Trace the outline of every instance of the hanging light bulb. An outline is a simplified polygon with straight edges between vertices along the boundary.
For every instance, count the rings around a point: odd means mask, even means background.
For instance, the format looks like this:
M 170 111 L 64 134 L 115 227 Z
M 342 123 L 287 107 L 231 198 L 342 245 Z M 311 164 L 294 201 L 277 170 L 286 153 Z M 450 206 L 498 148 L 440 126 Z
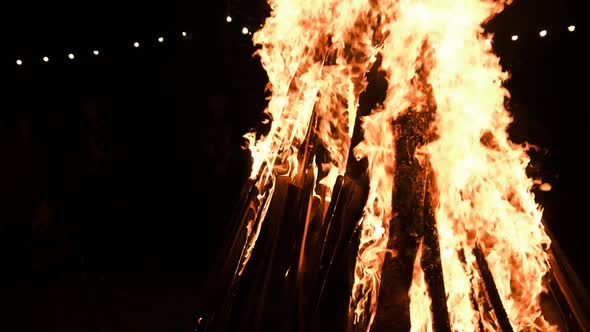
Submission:
M 232 22 L 232 17 L 228 15 L 226 18 L 226 22 L 228 22 L 228 23 Z
M 545 37 L 547 34 L 547 30 L 542 30 L 539 32 L 539 36 L 541 37 Z
M 242 34 L 246 35 L 247 33 L 248 35 L 249 31 L 247 27 L 243 27 L 242 30 Z
M 517 41 L 519 37 L 518 35 L 512 35 L 511 38 L 512 41 Z

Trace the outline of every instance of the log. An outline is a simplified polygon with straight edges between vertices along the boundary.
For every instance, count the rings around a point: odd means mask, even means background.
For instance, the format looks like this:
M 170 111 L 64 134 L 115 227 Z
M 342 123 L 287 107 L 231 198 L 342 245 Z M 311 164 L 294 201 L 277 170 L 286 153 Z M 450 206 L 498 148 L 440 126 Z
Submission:
M 477 286 L 473 284 L 474 281 L 472 276 L 470 280 L 471 285 L 469 294 L 473 310 L 477 313 L 478 325 L 477 332 L 484 332 L 484 328 L 480 311 L 479 306 L 477 299 L 475 287 Z M 460 261 L 462 262 L 464 272 L 468 275 L 470 275 L 466 267 L 466 259 L 464 250 L 460 249 L 457 253 Z
M 326 225 L 325 240 L 322 250 L 321 261 L 317 287 L 314 293 L 317 298 L 315 305 L 313 331 L 329 332 L 334 331 L 346 331 L 348 322 L 348 312 L 351 290 L 354 279 L 354 270 L 358 248 L 358 221 L 361 216 L 367 198 L 368 188 L 347 177 L 339 177 L 334 193 L 324 224 Z
M 429 181 L 432 171 L 428 161 L 419 160 L 416 154 L 419 148 L 433 139 L 432 126 L 437 107 L 431 87 L 428 82 L 428 72 L 426 67 L 418 67 L 411 83 L 414 90 L 423 92 L 420 98 L 413 101 L 413 105 L 395 118 L 392 124 L 395 136 L 395 163 L 394 186 L 392 197 L 392 210 L 395 217 L 390 222 L 388 248 L 397 253 L 395 258 L 387 254 L 383 266 L 377 311 L 371 331 L 376 332 L 408 331 L 410 327 L 410 301 L 408 293 L 413 279 L 413 268 L 420 242 L 424 244 L 422 262 L 433 301 L 433 314 L 440 331 L 448 331 L 448 317 L 438 242 L 438 237 L 430 194 L 435 193 L 434 180 Z M 429 44 L 425 41 L 424 47 L 417 59 L 417 63 L 425 63 L 424 59 L 429 53 Z
M 494 311 L 502 332 L 512 332 L 513 330 L 512 326 L 509 320 L 498 291 L 495 282 L 484 255 L 478 244 L 473 250 L 474 257 L 475 256 L 478 268 L 481 274 L 489 301 Z
M 431 300 L 431 309 L 433 317 L 433 331 L 438 332 L 451 332 L 446 301 L 446 295 L 444 282 L 437 227 L 434 213 L 432 193 L 435 190 L 433 184 L 433 178 L 431 175 L 427 181 L 424 211 L 424 227 L 423 244 L 421 260 L 421 265 L 424 272 L 426 282 Z

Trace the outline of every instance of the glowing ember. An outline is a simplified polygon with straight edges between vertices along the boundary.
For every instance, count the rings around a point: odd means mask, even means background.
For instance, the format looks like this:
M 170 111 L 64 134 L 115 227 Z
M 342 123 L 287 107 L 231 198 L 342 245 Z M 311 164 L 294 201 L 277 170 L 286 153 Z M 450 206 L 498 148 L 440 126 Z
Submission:
M 269 131 L 259 138 L 255 133 L 247 134 L 253 158 L 251 178 L 260 192 L 261 201 L 272 195 L 272 184 L 277 175 L 288 175 L 297 183 L 303 162 L 316 161 L 300 151 L 310 132 L 317 137 L 329 154 L 329 161 L 321 165 L 323 179 L 317 179 L 319 184 L 331 189 L 337 176 L 344 174 L 359 97 L 367 85 L 365 75 L 380 55 L 388 86 L 386 99 L 383 104 L 361 120 L 364 139 L 353 151 L 356 158 L 368 160 L 369 195 L 360 224 L 361 234 L 351 299 L 354 322 L 364 321 L 368 331 L 376 313 L 381 271 L 388 248 L 390 222 L 395 214 L 392 203 L 397 199 L 394 186 L 396 132 L 391 124 L 411 108 L 418 114 L 427 111 L 437 111 L 431 129 L 437 137 L 416 151 L 416 158 L 429 161 L 436 178 L 436 217 L 449 318 L 452 331 L 475 331 L 479 322 L 489 330 L 499 326 L 494 315 L 484 314 L 473 307 L 473 293 L 482 283 L 474 252 L 478 247 L 483 252 L 513 330 L 552 329 L 542 316 L 539 301 L 543 290 L 543 277 L 548 270 L 547 251 L 550 242 L 541 223 L 542 212 L 531 191 L 534 183 L 524 172 L 529 160 L 525 148 L 509 141 L 507 128 L 512 120 L 504 106 L 509 94 L 502 84 L 507 78 L 491 48 L 491 36 L 485 35 L 482 26 L 511 1 L 449 0 L 268 0 L 273 11 L 260 31 L 254 33 L 253 42 L 261 47 L 257 53 L 268 75 L 270 96 L 266 113 L 270 121 Z M 432 322 L 427 286 L 417 257 L 414 267 L 414 279 L 410 290 L 412 331 L 430 330 Z M 249 242 L 242 261 L 244 265 L 255 242 L 266 208 L 248 227 Z M 428 72 L 427 83 L 436 104 L 434 109 L 428 100 L 423 86 L 416 86 L 417 71 Z
M 542 183 L 539 188 L 542 191 L 551 191 L 552 187 L 551 184 L 547 183 Z

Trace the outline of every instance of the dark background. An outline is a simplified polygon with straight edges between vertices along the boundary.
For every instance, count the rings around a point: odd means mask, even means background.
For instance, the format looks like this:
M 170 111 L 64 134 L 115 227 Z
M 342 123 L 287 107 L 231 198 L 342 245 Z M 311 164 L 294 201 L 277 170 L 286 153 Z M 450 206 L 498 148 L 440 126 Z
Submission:
M 190 331 L 195 324 L 200 295 L 213 256 L 224 239 L 222 233 L 238 192 L 249 171 L 249 155 L 240 148 L 242 134 L 257 123 L 264 105 L 266 74 L 252 54 L 251 36 L 241 35 L 242 25 L 254 29 L 262 23 L 268 10 L 263 0 L 219 1 L 60 0 L 43 2 L 24 1 L 0 5 L 0 22 L 3 33 L 0 42 L 0 241 L 4 298 L 9 310 L 2 313 L 26 313 L 25 324 L 48 331 Z M 512 95 L 509 107 L 516 121 L 510 131 L 515 142 L 528 141 L 542 148 L 534 154 L 532 172 L 541 175 L 554 189 L 535 193 L 544 207 L 547 225 L 585 283 L 590 277 L 584 258 L 590 248 L 585 232 L 588 179 L 586 168 L 585 75 L 587 57 L 582 48 L 586 30 L 579 2 L 520 0 L 491 22 L 487 29 L 495 33 L 494 47 L 512 77 L 507 83 Z M 31 266 L 21 268 L 22 237 Z M 548 29 L 548 37 L 539 38 L 538 30 Z M 574 33 L 566 31 L 569 24 L 577 25 Z M 66 58 L 69 51 L 77 55 L 73 61 Z M 511 34 L 519 34 L 518 42 L 510 41 Z M 40 60 L 45 54 L 51 58 L 48 64 Z M 228 11 L 234 22 L 224 22 Z M 16 66 L 15 59 L 22 59 L 24 66 Z M 133 41 L 140 42 L 141 48 L 132 48 Z M 156 42 L 159 35 L 165 38 L 164 44 Z M 93 48 L 101 51 L 99 56 L 92 55 Z

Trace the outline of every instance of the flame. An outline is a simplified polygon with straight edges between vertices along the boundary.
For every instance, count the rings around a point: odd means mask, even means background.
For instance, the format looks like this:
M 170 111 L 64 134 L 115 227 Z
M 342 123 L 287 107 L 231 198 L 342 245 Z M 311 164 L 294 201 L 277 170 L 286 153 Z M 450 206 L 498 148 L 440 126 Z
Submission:
M 413 270 L 414 279 L 409 291 L 409 296 L 411 300 L 410 304 L 411 326 L 411 332 L 418 332 L 423 331 L 432 332 L 432 314 L 430 310 L 431 300 L 428 294 L 426 282 L 424 277 L 424 273 L 420 265 L 420 262 L 422 254 L 422 246 L 420 246 L 417 253 L 414 263 Z
M 360 224 L 361 233 L 350 305 L 356 322 L 365 316 L 369 331 L 376 309 L 382 267 L 388 248 L 390 221 L 393 217 L 392 202 L 397 199 L 394 186 L 396 132 L 391 124 L 411 107 L 418 113 L 433 110 L 425 89 L 430 89 L 436 112 L 431 129 L 437 137 L 418 149 L 416 157 L 429 160 L 435 175 L 437 204 L 435 212 L 450 322 L 454 331 L 476 331 L 478 322 L 487 328 L 495 326 L 494 315 L 484 315 L 473 307 L 473 292 L 479 294 L 482 280 L 472 251 L 478 246 L 483 252 L 514 330 L 553 329 L 543 318 L 540 306 L 540 295 L 544 291 L 543 278 L 548 270 L 547 250 L 550 241 L 541 224 L 542 212 L 532 192 L 534 181 L 526 175 L 525 169 L 529 162 L 526 147 L 511 142 L 506 131 L 512 119 L 504 105 L 510 95 L 503 85 L 508 78 L 492 49 L 491 36 L 484 33 L 482 26 L 509 4 L 508 0 L 268 0 L 272 10 L 262 29 L 254 33 L 253 42 L 260 47 L 256 53 L 268 75 L 270 96 L 266 112 L 271 122 L 269 132 L 260 138 L 254 133 L 247 134 L 253 158 L 252 178 L 262 193 L 278 173 L 287 174 L 295 180 L 302 162 L 300 150 L 311 132 L 328 151 L 329 161 L 321 165 L 326 176 L 317 182 L 331 189 L 337 176 L 344 174 L 360 95 L 367 86 L 365 75 L 379 56 L 388 85 L 384 102 L 360 121 L 364 140 L 353 149 L 356 158 L 368 160 L 369 195 Z M 415 263 L 414 280 L 410 291 L 412 330 L 430 330 L 431 319 L 428 315 L 430 302 L 418 258 Z M 427 71 L 426 82 L 416 82 L 417 71 Z
M 356 148 L 364 151 L 367 144 L 374 151 L 381 149 L 391 150 L 388 124 L 409 106 L 419 107 L 423 91 L 414 89 L 411 80 L 418 66 L 426 66 L 430 72 L 429 82 L 432 87 L 437 106 L 436 132 L 439 138 L 425 147 L 419 152 L 428 155 L 436 175 L 439 199 L 436 219 L 439 230 L 443 269 L 452 330 L 467 331 L 476 330 L 478 315 L 472 308 L 469 295 L 473 278 L 478 279 L 471 253 L 477 243 L 483 245 L 486 257 L 514 330 L 550 328 L 542 316 L 539 301 L 540 294 L 544 291 L 542 280 L 548 269 L 546 250 L 550 242 L 541 223 L 542 213 L 531 191 L 533 181 L 526 176 L 525 169 L 529 161 L 525 148 L 510 142 L 506 130 L 512 119 L 503 106 L 509 95 L 501 84 L 509 77 L 502 70 L 481 25 L 502 10 L 504 3 L 487 1 L 382 1 L 380 7 L 385 16 L 382 70 L 386 72 L 389 86 L 383 110 L 376 111 L 364 125 L 365 141 Z M 393 169 L 394 157 L 365 154 L 370 163 L 371 192 L 376 191 L 386 196 L 390 193 L 390 184 L 375 189 L 373 181 L 385 174 L 371 174 L 376 167 Z M 363 233 L 357 266 L 357 279 L 354 287 L 379 284 L 362 272 L 378 265 L 363 251 L 362 244 L 367 241 Z M 433 45 L 433 55 L 417 63 L 424 40 Z M 459 250 L 467 251 L 466 263 L 462 263 L 456 255 Z M 423 284 L 419 273 L 414 276 L 413 290 Z M 412 322 L 427 322 L 423 317 L 415 317 L 419 311 L 412 311 Z M 369 309 L 371 316 L 377 309 L 374 302 Z M 374 135 L 385 139 L 376 145 Z M 386 223 L 390 215 L 386 213 L 381 221 Z M 382 126 L 371 126 L 378 121 Z
M 257 178 L 264 164 L 270 165 L 281 164 L 291 157 L 296 156 L 309 128 L 313 112 L 319 120 L 317 128 L 312 128 L 330 154 L 330 165 L 338 170 L 336 174 L 343 174 L 346 166 L 351 137 L 359 96 L 366 86 L 365 74 L 375 60 L 370 31 L 371 18 L 365 1 L 314 0 L 310 1 L 268 1 L 272 8 L 272 14 L 266 21 L 262 29 L 254 34 L 253 43 L 261 47 L 256 53 L 268 75 L 271 94 L 266 112 L 273 122 L 267 135 L 257 140 L 254 133 L 247 134 L 253 158 L 251 178 Z M 262 177 L 269 177 L 273 170 L 271 166 Z
M 264 192 L 278 174 L 286 174 L 295 180 L 301 161 L 300 150 L 310 131 L 327 150 L 329 160 L 321 165 L 326 175 L 317 182 L 327 188 L 324 199 L 329 201 L 336 178 L 345 173 L 359 97 L 367 85 L 365 74 L 375 61 L 376 51 L 372 44 L 372 23 L 377 17 L 364 0 L 342 1 L 337 0 L 289 1 L 268 1 L 273 11 L 261 29 L 254 33 L 252 42 L 260 48 L 256 53 L 269 78 L 268 89 L 270 93 L 268 105 L 265 112 L 271 122 L 269 132 L 259 138 L 255 131 L 245 134 L 252 155 L 253 163 L 250 178 L 255 181 L 259 191 Z M 258 237 L 255 233 L 246 246 L 252 250 Z M 265 209 L 257 219 L 259 223 L 264 221 Z M 259 232 L 260 226 L 251 228 Z M 242 262 L 247 262 L 247 257 L 242 257 Z
M 529 162 L 525 147 L 511 143 L 506 130 L 512 119 L 503 106 L 510 93 L 501 85 L 509 76 L 502 71 L 498 58 L 492 51 L 480 26 L 503 8 L 503 2 L 477 1 L 431 1 L 425 18 L 430 24 L 428 35 L 437 45 L 430 79 L 436 99 L 438 111 L 437 128 L 439 139 L 425 147 L 436 175 L 440 203 L 435 217 L 441 234 L 440 239 L 441 251 L 453 253 L 442 260 L 451 318 L 453 329 L 464 330 L 475 330 L 476 316 L 468 302 L 470 285 L 455 253 L 464 249 L 467 257 L 467 272 L 474 269 L 472 254 L 475 244 L 481 245 L 510 321 L 515 330 L 550 329 L 541 312 L 539 296 L 544 290 L 543 277 L 548 270 L 547 248 L 550 242 L 541 222 L 542 212 L 532 195 L 533 180 L 527 177 L 525 169 Z
M 365 118 L 362 125 L 365 135 L 364 141 L 355 147 L 355 156 L 360 159 L 364 157 L 368 158 L 369 188 L 368 199 L 360 222 L 362 227 L 355 269 L 355 278 L 352 290 L 351 305 L 354 315 L 354 323 L 358 322 L 364 314 L 365 310 L 369 311 L 368 325 L 370 326 L 375 315 L 379 285 L 381 281 L 381 269 L 387 249 L 387 244 L 389 236 L 389 221 L 392 217 L 393 163 L 394 148 L 393 144 L 394 136 L 390 126 L 391 114 L 382 109 Z

